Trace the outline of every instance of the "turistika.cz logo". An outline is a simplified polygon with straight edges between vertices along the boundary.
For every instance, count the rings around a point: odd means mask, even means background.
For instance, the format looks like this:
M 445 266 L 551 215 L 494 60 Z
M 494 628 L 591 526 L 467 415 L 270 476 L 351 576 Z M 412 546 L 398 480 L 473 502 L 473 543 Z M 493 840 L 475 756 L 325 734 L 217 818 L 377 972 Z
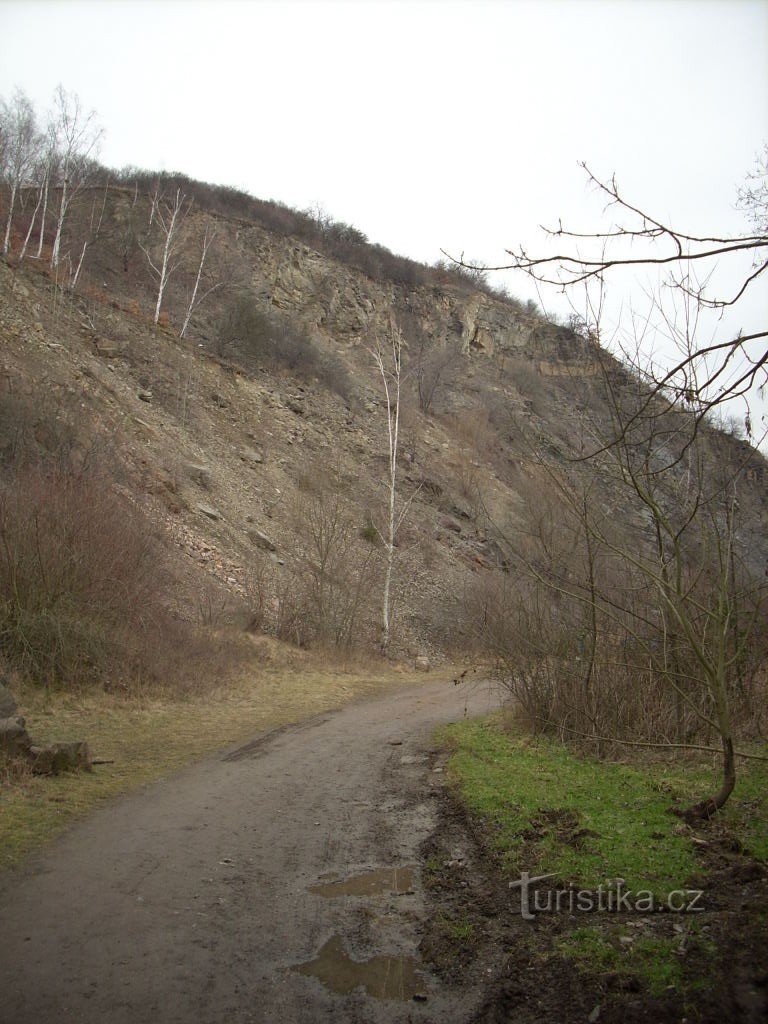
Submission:
M 704 890 L 686 889 L 672 890 L 664 897 L 660 897 L 648 890 L 634 890 L 625 888 L 624 879 L 609 880 L 593 889 L 578 889 L 571 887 L 563 889 L 548 889 L 539 887 L 538 883 L 553 877 L 553 873 L 530 877 L 529 872 L 522 872 L 520 879 L 510 882 L 509 889 L 520 889 L 520 913 L 525 920 L 533 920 L 538 913 L 591 913 L 595 912 L 648 914 L 659 911 L 678 913 L 693 913 L 703 911 L 702 901 Z

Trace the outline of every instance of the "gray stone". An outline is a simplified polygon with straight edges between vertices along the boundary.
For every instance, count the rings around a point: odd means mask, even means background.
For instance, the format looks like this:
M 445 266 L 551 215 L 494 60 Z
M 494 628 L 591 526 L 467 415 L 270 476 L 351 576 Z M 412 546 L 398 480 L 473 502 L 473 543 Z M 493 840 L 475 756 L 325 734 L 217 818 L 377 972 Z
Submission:
M 187 474 L 191 480 L 206 491 L 211 489 L 212 483 L 212 479 L 210 469 L 204 465 L 192 463 L 188 463 L 185 468 Z
M 94 346 L 97 354 L 104 358 L 115 358 L 121 355 L 123 351 L 123 346 L 114 340 L 102 338 L 96 338 L 94 341 Z
M 14 716 L 0 719 L 0 752 L 10 755 L 26 754 L 30 749 L 31 741 L 25 726 L 25 721 L 23 717 Z
M 417 671 L 429 672 L 431 668 L 431 664 L 429 659 L 425 656 L 420 656 L 415 659 L 414 666 Z
M 221 513 L 216 509 L 211 506 L 204 504 L 198 504 L 197 507 L 198 512 L 210 519 L 216 521 L 220 520 L 222 517 Z
M 150 404 L 152 400 L 152 392 L 147 390 L 140 390 L 138 393 L 138 398 L 145 403 Z
M 32 769 L 35 774 L 56 775 L 64 771 L 92 770 L 92 757 L 87 743 L 83 741 L 62 743 L 53 743 L 42 747 L 36 746 L 31 747 L 29 752 L 33 759 Z
M 264 460 L 263 453 L 245 445 L 240 452 L 240 457 L 243 462 L 252 465 L 258 465 L 263 464 Z
M 255 546 L 267 551 L 274 552 L 277 550 L 276 546 L 272 540 L 259 530 L 251 529 L 248 532 L 248 536 L 250 540 Z

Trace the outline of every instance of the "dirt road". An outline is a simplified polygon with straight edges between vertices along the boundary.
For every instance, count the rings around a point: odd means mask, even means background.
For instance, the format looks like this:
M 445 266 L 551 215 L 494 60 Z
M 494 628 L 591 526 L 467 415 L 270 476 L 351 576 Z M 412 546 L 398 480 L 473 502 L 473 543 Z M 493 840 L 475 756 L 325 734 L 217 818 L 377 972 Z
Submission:
M 0 878 L 0 1021 L 4 1024 L 67 1022 L 110 1024 L 204 1024 L 428 1021 L 443 1024 L 467 1020 L 475 994 L 446 992 L 417 961 L 418 928 L 426 913 L 417 865 L 419 845 L 436 824 L 436 791 L 443 779 L 428 762 L 429 734 L 440 724 L 490 709 L 496 702 L 487 686 L 457 687 L 443 681 L 367 701 L 272 734 L 201 764 L 100 810 L 18 870 Z

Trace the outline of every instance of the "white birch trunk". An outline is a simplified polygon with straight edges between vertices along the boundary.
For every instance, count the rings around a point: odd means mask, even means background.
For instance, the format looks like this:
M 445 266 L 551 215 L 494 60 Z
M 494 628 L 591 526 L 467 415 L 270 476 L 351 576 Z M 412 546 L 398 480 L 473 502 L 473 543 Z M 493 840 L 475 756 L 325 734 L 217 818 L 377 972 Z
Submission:
M 197 297 L 202 274 L 208 251 L 215 237 L 215 232 L 209 233 L 209 229 L 206 226 L 202 247 L 201 257 L 190 301 L 180 334 L 180 338 L 184 337 L 192 315 L 198 303 Z M 200 302 L 218 286 L 216 284 L 201 296 Z
M 381 645 L 383 652 L 388 649 L 391 633 L 391 588 L 394 564 L 396 534 L 405 512 L 397 517 L 397 475 L 399 444 L 399 427 L 402 357 L 402 337 L 400 331 L 393 326 L 391 339 L 392 355 L 391 369 L 386 366 L 381 349 L 377 348 L 373 354 L 382 380 L 387 407 L 388 451 L 389 472 L 387 481 L 388 497 L 388 508 L 386 530 L 383 540 L 386 554 L 384 583 L 382 598 L 382 630 Z
M 83 244 L 77 267 L 72 277 L 70 285 L 71 289 L 75 289 L 78 281 L 84 258 L 88 245 L 88 239 Z
M 31 218 L 19 258 L 21 262 L 25 258 L 27 250 L 41 204 L 43 197 L 43 186 L 41 185 L 38 194 L 38 199 Z
M 62 231 L 68 205 L 68 181 L 66 173 L 63 182 L 59 210 L 57 219 L 55 236 L 51 256 L 51 268 L 57 268 L 60 260 L 60 251 Z
M 154 261 L 148 246 L 139 244 L 147 259 L 151 269 L 158 280 L 158 290 L 153 319 L 154 324 L 158 324 L 162 307 L 162 303 L 167 284 L 178 265 L 178 261 L 174 259 L 180 240 L 178 232 L 191 207 L 184 208 L 186 197 L 178 188 L 173 205 L 160 203 L 158 196 L 153 197 L 153 218 L 159 224 L 164 237 L 162 256 L 159 267 Z
M 17 183 L 14 179 L 11 186 L 8 215 L 6 223 L 3 247 L 3 253 L 6 254 L 9 252 L 10 244 L 10 236 L 17 192 Z
M 35 258 L 39 259 L 41 258 L 44 241 L 45 224 L 47 213 L 48 198 L 50 175 L 51 174 L 47 173 L 44 181 L 43 200 L 43 208 L 41 218 L 41 224 L 37 250 Z

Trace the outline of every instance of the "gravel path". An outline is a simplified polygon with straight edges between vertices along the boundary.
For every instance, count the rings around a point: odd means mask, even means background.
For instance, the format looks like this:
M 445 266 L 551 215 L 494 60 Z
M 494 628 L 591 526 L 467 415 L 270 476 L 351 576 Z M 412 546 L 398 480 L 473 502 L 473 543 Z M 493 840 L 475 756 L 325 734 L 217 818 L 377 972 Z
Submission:
M 0 1020 L 5 1024 L 64 1022 L 111 1024 L 203 1024 L 428 1021 L 443 1024 L 467 1020 L 479 994 L 448 992 L 417 963 L 418 927 L 426 914 L 417 866 L 419 845 L 436 826 L 436 792 L 444 777 L 431 769 L 428 752 L 431 732 L 441 724 L 490 709 L 496 703 L 489 687 L 439 682 L 360 703 L 265 736 L 107 806 L 0 881 Z

